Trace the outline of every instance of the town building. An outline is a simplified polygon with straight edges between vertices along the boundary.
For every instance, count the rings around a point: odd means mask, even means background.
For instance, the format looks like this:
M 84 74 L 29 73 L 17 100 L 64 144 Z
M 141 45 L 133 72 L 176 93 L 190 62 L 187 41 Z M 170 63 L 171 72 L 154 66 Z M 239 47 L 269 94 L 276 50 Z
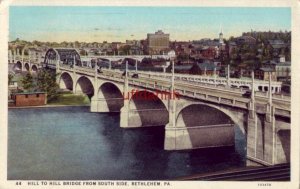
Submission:
M 169 40 L 170 34 L 166 34 L 161 30 L 159 30 L 153 34 L 152 33 L 148 33 L 147 36 L 147 48 L 148 54 L 163 54 L 163 53 L 168 51 L 169 47 Z
M 235 38 L 235 41 L 237 45 L 245 45 L 243 44 L 251 45 L 255 45 L 256 43 L 256 39 L 254 37 L 250 36 L 243 36 Z
M 17 93 L 11 94 L 11 99 L 13 100 L 14 104 L 14 106 L 20 107 L 21 106 L 39 106 L 46 105 L 47 103 L 47 94 L 43 92 L 25 92 L 21 93 Z
M 291 78 L 291 62 L 281 62 L 275 65 L 275 66 L 277 78 L 278 81 L 283 81 L 290 80 Z
M 29 48 L 28 50 L 29 62 L 32 63 L 39 63 L 39 64 L 43 62 L 44 60 L 45 55 L 46 51 L 43 51 L 39 49 L 35 48 Z
M 171 59 L 175 59 L 176 57 L 176 52 L 174 50 L 170 50 L 167 54 L 170 58 Z
M 267 81 L 269 81 L 269 74 L 271 74 L 271 81 L 277 81 L 276 71 L 274 67 L 263 67 L 255 69 L 254 73 L 255 79 Z
M 196 75 L 211 76 L 219 76 L 221 68 L 220 65 L 220 63 L 216 62 L 208 62 L 204 63 L 199 63 L 189 64 L 179 65 L 175 65 L 175 73 L 190 74 Z M 167 69 L 167 73 L 171 71 L 171 67 L 170 65 Z

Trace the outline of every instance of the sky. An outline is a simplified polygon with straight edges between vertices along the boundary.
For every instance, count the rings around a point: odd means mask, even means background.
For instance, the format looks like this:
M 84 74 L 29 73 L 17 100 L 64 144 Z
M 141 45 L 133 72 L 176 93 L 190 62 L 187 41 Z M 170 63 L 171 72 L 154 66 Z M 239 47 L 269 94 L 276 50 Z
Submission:
M 260 8 L 200 7 L 100 7 L 81 7 L 37 6 L 11 6 L 9 9 L 9 40 L 11 41 L 17 38 L 24 40 L 31 41 L 36 40 L 40 41 L 59 42 L 66 41 L 71 42 L 75 41 L 84 42 L 99 42 L 106 41 L 111 42 L 116 41 L 123 42 L 127 39 L 146 39 L 147 33 L 153 33 L 158 30 L 163 30 L 163 32 L 170 34 L 170 40 L 184 41 L 193 40 L 198 40 L 204 38 L 218 38 L 221 28 L 226 39 L 232 36 L 240 36 L 243 32 L 252 31 L 291 31 L 291 9 L 274 7 L 272 8 Z

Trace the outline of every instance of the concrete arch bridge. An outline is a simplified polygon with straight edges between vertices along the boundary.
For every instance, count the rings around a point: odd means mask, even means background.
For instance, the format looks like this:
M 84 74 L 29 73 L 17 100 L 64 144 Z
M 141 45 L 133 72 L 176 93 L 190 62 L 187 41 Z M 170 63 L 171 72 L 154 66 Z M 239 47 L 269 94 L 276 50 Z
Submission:
M 134 128 L 152 126 L 160 126 L 165 125 L 165 139 L 164 148 L 167 150 L 179 150 L 234 145 L 234 125 L 238 125 L 247 139 L 247 158 L 249 162 L 266 165 L 273 165 L 290 161 L 290 98 L 285 96 L 280 96 L 270 93 L 257 93 L 252 95 L 251 98 L 243 96 L 243 92 L 226 88 L 220 88 L 208 85 L 199 85 L 189 82 L 171 79 L 171 80 L 148 76 L 133 77 L 132 73 L 128 73 L 124 75 L 122 71 L 114 70 L 104 70 L 100 73 L 95 69 L 87 68 L 76 66 L 72 67 L 54 59 L 52 60 L 56 62 L 55 68 L 56 72 L 60 73 L 57 81 L 61 89 L 66 89 L 78 94 L 85 94 L 91 98 L 91 112 L 120 112 L 121 117 L 119 125 L 123 128 Z

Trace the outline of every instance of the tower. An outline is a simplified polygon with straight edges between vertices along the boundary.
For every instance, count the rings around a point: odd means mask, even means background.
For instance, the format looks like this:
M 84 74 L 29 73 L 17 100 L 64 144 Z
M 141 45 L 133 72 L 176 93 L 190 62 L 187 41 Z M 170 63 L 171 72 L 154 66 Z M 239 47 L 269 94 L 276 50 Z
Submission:
M 223 44 L 224 43 L 223 38 L 223 33 L 222 26 L 220 26 L 219 40 L 219 43 Z

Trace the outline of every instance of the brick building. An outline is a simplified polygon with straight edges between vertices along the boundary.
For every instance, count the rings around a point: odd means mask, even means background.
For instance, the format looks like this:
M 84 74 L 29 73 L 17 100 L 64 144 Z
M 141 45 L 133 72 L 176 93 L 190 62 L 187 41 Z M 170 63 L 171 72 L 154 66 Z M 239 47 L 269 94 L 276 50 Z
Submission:
M 25 93 L 15 93 L 11 95 L 11 99 L 14 101 L 14 105 L 17 106 L 39 106 L 46 105 L 47 103 L 47 94 L 43 92 L 33 92 L 27 93 L 23 92 Z

